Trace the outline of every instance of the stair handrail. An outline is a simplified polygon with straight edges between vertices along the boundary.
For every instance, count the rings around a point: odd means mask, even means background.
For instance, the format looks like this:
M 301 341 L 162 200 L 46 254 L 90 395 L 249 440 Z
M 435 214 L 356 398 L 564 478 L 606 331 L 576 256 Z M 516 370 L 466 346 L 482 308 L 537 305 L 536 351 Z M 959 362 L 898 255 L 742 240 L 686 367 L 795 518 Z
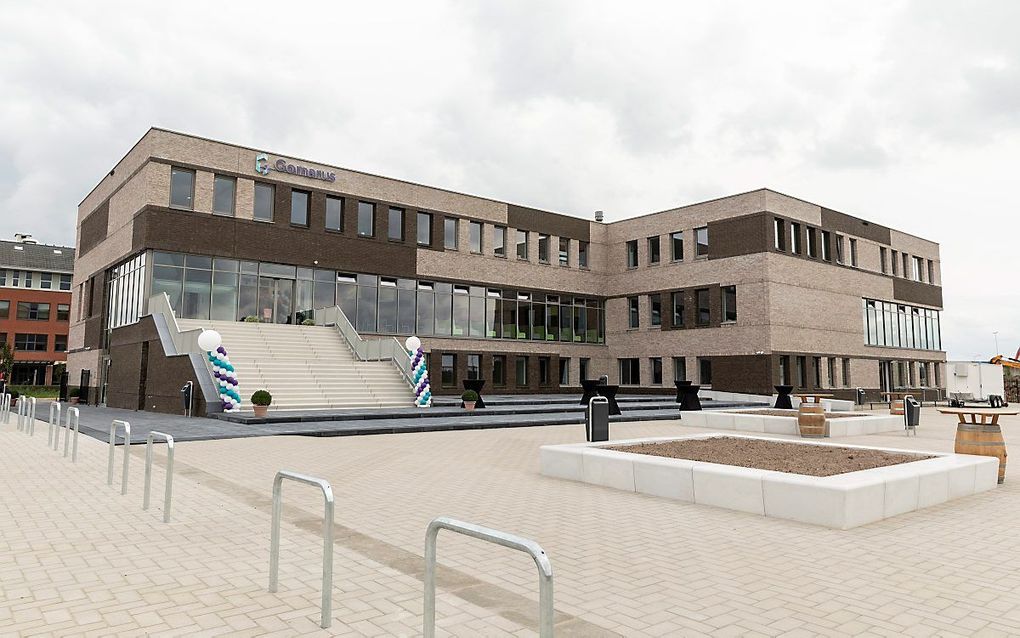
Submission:
M 371 339 L 366 339 L 361 336 L 339 306 L 334 306 L 314 310 L 314 317 L 316 325 L 335 326 L 338 331 L 352 352 L 359 361 L 390 361 L 399 371 L 411 388 L 415 386 L 411 374 L 411 357 L 396 337 L 383 337 Z

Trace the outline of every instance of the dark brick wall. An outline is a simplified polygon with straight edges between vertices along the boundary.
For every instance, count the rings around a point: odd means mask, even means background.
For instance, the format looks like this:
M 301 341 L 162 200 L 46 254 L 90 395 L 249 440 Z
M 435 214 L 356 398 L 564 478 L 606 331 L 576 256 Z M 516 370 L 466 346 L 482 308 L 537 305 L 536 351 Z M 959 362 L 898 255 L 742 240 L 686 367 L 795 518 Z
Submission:
M 463 390 L 462 381 L 467 378 L 467 355 L 472 354 L 481 354 L 480 377 L 486 381 L 482 394 L 514 394 L 539 393 L 544 394 L 575 391 L 580 385 L 563 389 L 559 384 L 559 355 L 552 353 L 522 354 L 524 353 L 466 351 L 445 349 L 433 349 L 429 354 L 429 374 L 432 391 L 434 395 L 459 395 Z M 494 355 L 506 355 L 505 385 L 494 387 L 492 379 L 492 363 Z M 442 354 L 451 354 L 455 356 L 455 377 L 453 385 L 442 385 Z M 527 384 L 523 386 L 516 385 L 517 358 L 528 356 L 527 373 Z M 549 358 L 549 378 L 546 384 L 541 384 L 540 365 L 540 358 Z
M 939 286 L 897 277 L 893 279 L 893 297 L 897 301 L 933 306 L 941 308 L 943 304 L 942 288 Z
M 709 258 L 712 259 L 759 253 L 769 250 L 771 235 L 770 230 L 771 216 L 763 212 L 708 223 L 709 247 Z
M 106 200 L 92 212 L 82 221 L 79 233 L 79 246 L 77 255 L 84 255 L 105 239 L 107 235 L 109 206 L 109 200 Z

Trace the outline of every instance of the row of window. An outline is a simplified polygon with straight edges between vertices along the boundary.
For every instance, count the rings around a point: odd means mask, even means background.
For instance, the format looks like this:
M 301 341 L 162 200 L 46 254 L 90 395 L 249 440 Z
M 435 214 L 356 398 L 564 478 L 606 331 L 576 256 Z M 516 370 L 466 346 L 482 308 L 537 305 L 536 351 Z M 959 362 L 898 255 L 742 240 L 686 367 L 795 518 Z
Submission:
M 192 210 L 194 205 L 194 170 L 172 167 L 171 173 L 170 207 Z M 235 214 L 236 178 L 214 174 L 213 214 L 232 216 Z M 275 185 L 262 182 L 254 182 L 253 219 L 260 221 L 274 221 Z M 311 192 L 297 189 L 291 189 L 290 224 L 298 226 L 309 227 Z M 357 201 L 357 234 L 361 237 L 375 237 L 377 205 L 371 202 Z M 344 197 L 326 195 L 325 201 L 325 229 L 335 231 L 344 231 Z M 386 212 L 387 240 L 401 242 L 405 240 L 405 209 L 389 205 Z M 416 241 L 418 245 L 432 246 L 433 214 L 419 210 L 416 215 Z M 443 247 L 448 250 L 459 250 L 459 225 L 461 220 L 455 217 L 443 217 Z M 468 237 L 470 253 L 481 254 L 487 251 L 483 239 L 483 223 L 469 220 Z M 493 225 L 492 255 L 505 258 L 507 254 L 507 226 Z M 522 260 L 529 260 L 529 232 L 517 229 L 515 239 L 516 257 Z M 538 233 L 538 262 L 551 263 L 550 234 Z M 565 267 L 570 267 L 571 238 L 559 237 L 557 263 Z M 587 268 L 589 263 L 589 242 L 578 241 L 577 267 Z
M 451 353 L 443 353 L 440 358 L 440 372 L 439 377 L 440 387 L 449 388 L 458 387 L 457 362 L 458 355 Z M 496 388 L 507 387 L 507 355 L 492 355 L 490 376 L 487 380 Z M 526 355 L 516 355 L 514 367 L 514 384 L 519 387 L 526 387 L 529 382 L 529 367 L 530 357 Z M 478 354 L 466 354 L 466 379 L 485 379 L 482 368 L 482 356 Z M 538 385 L 543 386 L 552 385 L 552 358 L 548 356 L 537 356 L 539 373 Z M 558 361 L 558 383 L 561 387 L 570 385 L 570 359 L 560 357 Z M 581 367 L 581 378 L 585 378 L 589 359 L 583 357 L 580 361 Z
M 882 273 L 890 274 L 890 264 L 892 276 L 901 276 L 900 264 L 902 264 L 902 276 L 915 281 L 936 284 L 935 268 L 934 261 L 917 256 L 912 256 L 907 253 L 880 247 L 880 265 Z
M 863 298 L 862 302 L 864 329 L 867 345 L 874 346 L 928 350 L 941 350 L 940 312 L 936 310 Z
M 70 291 L 72 284 L 72 275 L 47 272 L 27 271 L 4 269 L 0 269 L 0 287 L 31 288 L 46 290 L 53 290 Z
M 708 226 L 694 228 L 695 251 L 694 258 L 707 258 L 709 249 Z M 684 231 L 677 231 L 669 234 L 670 258 L 671 262 L 679 262 L 684 260 Z M 661 263 L 662 259 L 661 236 L 653 236 L 647 238 L 648 259 L 649 265 L 655 265 Z M 638 240 L 631 240 L 626 242 L 626 265 L 629 270 L 639 267 Z
M 695 326 L 700 327 L 709 326 L 711 322 L 710 288 L 702 288 L 693 290 L 695 309 Z M 732 323 L 737 321 L 737 309 L 736 286 L 730 285 L 720 287 L 721 323 Z M 675 328 L 686 328 L 685 307 L 686 291 L 675 291 L 670 294 L 672 318 L 671 326 Z M 658 293 L 649 295 L 650 313 L 650 324 L 654 327 L 662 325 L 662 295 Z M 632 329 L 640 327 L 640 296 L 628 297 L 628 327 Z
M 805 255 L 811 258 L 820 258 L 825 261 L 833 261 L 832 249 L 835 248 L 835 262 L 842 265 L 846 264 L 849 256 L 849 265 L 856 268 L 859 264 L 858 255 L 858 242 L 856 238 L 847 238 L 840 234 L 835 234 L 833 239 L 833 234 L 827 231 L 808 226 L 803 227 L 804 231 L 802 235 L 802 223 L 789 221 L 789 234 L 787 230 L 787 221 L 780 218 L 774 218 L 774 249 L 786 252 L 789 244 L 790 252 L 797 255 Z
M 848 357 L 841 360 L 834 357 L 827 358 L 826 371 L 827 385 L 823 386 L 822 377 L 823 370 L 822 357 L 812 357 L 813 385 L 809 386 L 807 357 L 803 355 L 796 356 L 792 358 L 788 355 L 781 355 L 779 359 L 779 384 L 784 385 L 792 385 L 796 388 L 825 388 L 851 387 L 851 361 Z M 838 372 L 842 372 L 842 380 L 838 377 Z M 791 371 L 791 360 L 794 366 Z
M 49 342 L 47 334 L 15 333 L 14 346 L 14 351 L 43 352 L 47 351 Z M 66 352 L 68 345 L 68 339 L 67 335 L 54 335 L 54 352 Z M 0 343 L 7 343 L 7 333 L 0 333 Z
M 641 367 L 639 358 L 619 358 L 618 363 L 620 385 L 641 385 Z M 650 385 L 663 385 L 663 359 L 659 357 L 650 357 L 648 361 L 649 381 Z M 712 382 L 712 368 L 710 358 L 696 358 L 698 370 L 698 383 L 703 386 L 710 386 Z M 672 357 L 673 373 L 673 381 L 683 381 L 688 380 L 686 357 Z
M 24 302 L 17 302 L 16 313 L 17 320 L 25 320 L 48 321 L 51 317 L 51 303 Z M 69 304 L 57 304 L 57 308 L 55 317 L 57 321 L 69 321 Z M 10 318 L 10 300 L 0 300 L 0 319 L 6 319 Z

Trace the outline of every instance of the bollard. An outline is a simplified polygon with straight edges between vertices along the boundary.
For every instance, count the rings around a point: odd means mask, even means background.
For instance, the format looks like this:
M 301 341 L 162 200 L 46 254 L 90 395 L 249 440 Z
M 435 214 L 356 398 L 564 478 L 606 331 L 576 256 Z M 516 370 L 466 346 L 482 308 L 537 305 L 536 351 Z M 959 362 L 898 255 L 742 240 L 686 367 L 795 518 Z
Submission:
M 108 468 L 108 485 L 113 485 L 114 461 L 115 451 L 116 433 L 118 426 L 123 426 L 124 432 L 124 453 L 121 494 L 125 495 L 127 492 L 130 451 L 130 425 L 127 421 L 119 420 L 113 420 L 110 430 Z
M 609 403 L 607 398 L 600 396 L 594 396 L 589 401 L 586 412 L 586 440 L 589 442 L 605 442 L 609 440 Z
M 58 401 L 54 401 L 50 403 L 48 422 L 48 445 L 51 445 L 53 450 L 57 450 L 60 436 L 60 425 L 61 407 Z M 54 413 L 56 417 L 54 420 Z
M 68 455 L 68 446 L 71 436 L 71 422 L 73 417 L 74 429 L 73 427 L 74 435 L 72 458 L 73 463 L 77 461 L 79 426 L 79 409 L 71 406 L 68 410 L 64 426 L 66 430 L 65 435 L 64 450 L 63 455 L 65 459 Z
M 170 522 L 174 452 L 174 440 L 171 435 L 156 431 L 151 431 L 147 437 L 145 462 L 144 485 L 143 510 L 148 510 L 150 502 L 151 473 L 153 457 L 153 443 L 156 436 L 166 441 L 167 449 L 166 482 L 165 486 L 163 523 Z

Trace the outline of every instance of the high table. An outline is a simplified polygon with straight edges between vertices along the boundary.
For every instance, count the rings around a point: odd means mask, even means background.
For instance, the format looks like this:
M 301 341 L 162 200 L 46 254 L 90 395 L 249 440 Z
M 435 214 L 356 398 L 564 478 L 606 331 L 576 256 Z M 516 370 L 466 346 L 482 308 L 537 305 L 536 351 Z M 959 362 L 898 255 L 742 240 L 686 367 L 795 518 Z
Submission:
M 999 468 L 998 481 L 1001 485 L 1004 481 L 1007 453 L 998 420 L 999 416 L 1014 416 L 1020 413 L 1018 409 L 963 408 L 937 408 L 940 413 L 957 415 L 959 419 L 954 447 L 955 453 L 981 455 L 999 458 Z
M 793 408 L 792 403 L 790 399 L 790 395 L 793 389 L 793 385 L 776 385 L 774 387 L 778 395 L 774 407 L 776 409 L 783 409 L 792 410 Z
M 619 385 L 597 385 L 596 388 L 598 394 L 606 398 L 609 404 L 609 415 L 618 415 L 622 414 L 616 399 L 616 395 L 619 389 Z
M 464 379 L 462 383 L 464 390 L 473 390 L 479 395 L 475 405 L 475 409 L 486 408 L 485 404 L 482 398 L 482 389 L 485 384 L 485 380 L 481 379 Z M 464 402 L 461 401 L 460 407 L 464 408 Z
M 820 403 L 823 398 L 832 398 L 835 394 L 827 393 L 799 393 L 792 395 L 798 398 L 803 402 L 808 403 Z
M 680 399 L 679 411 L 700 411 L 702 408 L 698 394 L 700 390 L 701 385 L 678 385 L 677 388 Z
M 580 401 L 581 405 L 587 406 L 591 398 L 600 395 L 596 389 L 600 382 L 599 380 L 582 379 L 581 384 L 583 391 L 583 395 Z
M 684 380 L 678 380 L 674 382 L 677 390 L 675 402 L 680 403 L 682 402 L 683 392 L 681 389 L 683 387 L 687 387 L 691 386 L 692 381 Z

